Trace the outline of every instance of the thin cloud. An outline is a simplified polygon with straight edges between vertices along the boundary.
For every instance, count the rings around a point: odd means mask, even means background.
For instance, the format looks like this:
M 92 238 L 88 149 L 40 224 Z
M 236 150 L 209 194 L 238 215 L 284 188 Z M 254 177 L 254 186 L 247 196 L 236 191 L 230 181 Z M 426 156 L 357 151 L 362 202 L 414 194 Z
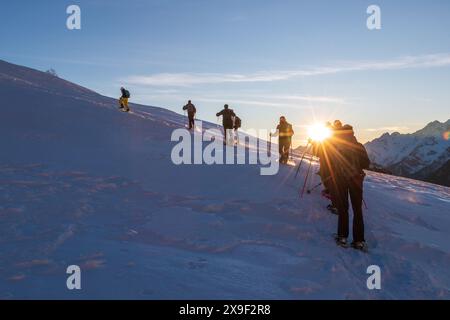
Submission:
M 305 108 L 308 106 L 292 103 L 288 103 L 272 102 L 265 100 L 261 100 L 233 99 L 229 100 L 216 98 L 196 98 L 197 101 L 213 103 L 229 104 L 232 106 L 240 105 L 247 106 L 269 107 L 276 108 L 293 108 L 300 109 Z
M 391 127 L 387 127 L 371 128 L 365 129 L 366 131 L 371 132 L 388 132 L 399 131 L 397 132 L 408 130 L 409 128 L 410 127 L 400 126 L 393 126 Z
M 155 86 L 190 86 L 200 84 L 236 83 L 247 82 L 265 82 L 285 80 L 290 77 L 281 73 L 274 73 L 264 72 L 262 73 L 257 73 L 249 75 L 237 74 L 202 73 L 164 73 L 147 76 L 132 76 L 124 80 L 129 84 Z
M 201 95 L 194 95 L 197 102 L 223 104 L 227 103 L 233 106 L 253 106 L 279 108 L 291 108 L 300 109 L 309 108 L 313 105 L 328 104 L 344 104 L 346 103 L 344 99 L 339 97 L 319 96 L 285 95 L 258 95 L 250 94 L 238 95 L 232 98 L 220 95 Z M 177 100 L 185 100 L 187 96 L 170 89 L 167 93 L 165 90 L 157 90 L 158 92 L 148 94 L 136 92 L 134 96 L 142 100 L 148 100 L 158 98 Z
M 293 78 L 300 77 L 316 76 L 341 73 L 345 72 L 366 71 L 396 70 L 418 68 L 430 68 L 450 66 L 450 53 L 444 54 L 435 54 L 416 56 L 407 56 L 391 60 L 377 61 L 355 61 L 343 62 L 336 65 L 286 71 L 263 71 L 249 74 L 221 73 L 163 73 L 146 76 L 131 76 L 124 80 L 125 82 L 132 85 L 155 86 L 190 86 L 202 84 L 236 83 L 257 82 L 268 82 L 288 80 Z
M 270 99 L 278 101 L 281 100 L 293 101 L 316 103 L 327 103 L 344 104 L 346 101 L 342 98 L 338 97 L 322 96 L 298 95 L 272 95 L 266 96 L 262 95 L 258 95 L 258 97 L 265 99 Z
M 237 100 L 232 98 L 232 100 L 241 102 L 246 103 L 251 103 L 255 102 L 258 104 L 276 105 L 281 103 L 292 104 L 305 103 L 303 102 L 312 103 L 319 103 L 345 104 L 346 102 L 344 98 L 329 96 L 323 96 L 301 95 L 287 95 L 279 94 L 275 95 L 267 94 L 237 94 Z M 217 97 L 205 96 L 203 98 L 210 98 L 215 100 L 214 102 L 220 101 L 224 100 Z

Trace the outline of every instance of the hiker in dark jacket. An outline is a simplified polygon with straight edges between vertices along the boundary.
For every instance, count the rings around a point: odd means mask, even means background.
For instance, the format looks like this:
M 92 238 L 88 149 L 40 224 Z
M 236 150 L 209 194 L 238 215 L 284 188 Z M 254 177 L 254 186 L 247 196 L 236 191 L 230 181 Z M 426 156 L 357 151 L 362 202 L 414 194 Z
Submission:
M 228 104 L 224 104 L 224 109 L 216 114 L 217 118 L 218 117 L 222 116 L 222 122 L 224 130 L 224 144 L 227 144 L 228 139 L 232 138 L 233 120 L 236 116 L 233 110 L 229 108 Z
M 279 137 L 279 152 L 280 156 L 279 163 L 281 164 L 285 164 L 288 162 L 290 149 L 292 141 L 292 136 L 295 135 L 291 124 L 287 122 L 285 116 L 280 117 L 280 122 L 275 133 L 270 135 L 273 137 Z
M 183 110 L 187 110 L 189 123 L 189 130 L 193 129 L 195 126 L 195 122 L 196 108 L 194 104 L 193 105 L 190 99 L 187 104 L 183 107 Z
M 363 183 L 365 175 L 363 170 L 368 168 L 370 163 L 367 152 L 364 146 L 358 142 L 354 134 L 353 128 L 349 125 L 345 125 L 340 129 L 335 131 L 329 156 L 331 165 L 332 183 L 331 191 L 335 200 L 339 216 L 338 223 L 338 230 L 336 238 L 337 245 L 347 246 L 347 239 L 349 235 L 349 202 L 348 197 L 350 196 L 353 212 L 353 238 L 352 247 L 361 250 L 365 250 L 366 248 L 364 233 L 364 226 L 362 206 L 363 202 Z

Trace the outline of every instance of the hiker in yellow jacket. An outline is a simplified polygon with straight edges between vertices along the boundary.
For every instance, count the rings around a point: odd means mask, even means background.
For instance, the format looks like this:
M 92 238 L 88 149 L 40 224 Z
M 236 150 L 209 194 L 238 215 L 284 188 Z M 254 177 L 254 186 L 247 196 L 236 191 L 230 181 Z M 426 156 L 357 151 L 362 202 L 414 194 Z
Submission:
M 288 162 L 291 144 L 292 142 L 292 136 L 295 135 L 291 124 L 289 124 L 284 116 L 280 117 L 280 122 L 277 127 L 277 131 L 273 134 L 270 135 L 273 137 L 279 137 L 279 149 L 280 157 L 279 164 L 285 164 Z
M 128 105 L 128 99 L 130 98 L 130 94 L 128 90 L 127 90 L 123 87 L 120 88 L 122 95 L 119 100 L 120 107 L 119 109 L 124 112 L 129 112 L 130 110 L 129 106 Z

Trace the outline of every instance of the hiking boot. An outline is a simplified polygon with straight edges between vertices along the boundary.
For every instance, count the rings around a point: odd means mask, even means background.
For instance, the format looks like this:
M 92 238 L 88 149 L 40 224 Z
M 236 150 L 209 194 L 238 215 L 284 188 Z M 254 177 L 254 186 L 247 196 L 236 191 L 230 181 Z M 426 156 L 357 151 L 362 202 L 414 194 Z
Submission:
M 356 241 L 355 243 L 355 241 L 351 243 L 351 247 L 357 250 L 361 250 L 362 251 L 367 252 L 368 249 L 365 241 Z
M 335 239 L 337 245 L 347 248 L 348 246 L 347 242 L 347 238 L 338 236 L 336 236 Z
M 338 215 L 338 211 L 336 207 L 335 207 L 331 204 L 330 203 L 327 207 L 328 210 L 332 213 L 336 215 Z

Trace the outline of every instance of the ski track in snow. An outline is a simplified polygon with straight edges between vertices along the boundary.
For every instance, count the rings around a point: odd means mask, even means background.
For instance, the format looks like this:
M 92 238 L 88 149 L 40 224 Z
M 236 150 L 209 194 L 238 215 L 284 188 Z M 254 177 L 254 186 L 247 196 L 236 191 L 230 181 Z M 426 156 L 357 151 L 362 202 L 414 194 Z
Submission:
M 336 230 L 337 218 L 325 209 L 327 203 L 318 190 L 300 199 L 299 194 L 309 160 L 305 162 L 298 179 L 294 179 L 296 168 L 293 164 L 281 167 L 278 176 L 261 177 L 257 166 L 174 166 L 170 160 L 172 130 L 186 125 L 186 118 L 162 109 L 131 105 L 131 114 L 119 113 L 112 100 L 80 99 L 58 95 L 54 104 L 32 108 L 18 95 L 11 99 L 18 107 L 8 109 L 0 120 L 0 141 L 4 153 L 0 162 L 0 299 L 92 298 L 165 299 L 450 299 L 450 275 L 450 217 L 450 188 L 369 172 L 365 185 L 365 198 L 369 209 L 365 211 L 366 233 L 370 254 L 338 248 L 331 237 Z M 82 291 L 66 290 L 66 267 L 77 263 L 82 269 Z M 366 286 L 366 268 L 372 264 L 380 265 L 382 272 L 382 291 L 369 291 Z M 308 183 L 309 188 L 319 182 L 314 173 Z M 216 124 L 204 123 L 204 129 L 216 128 Z M 314 161 L 312 173 L 319 170 Z M 44 126 L 42 120 L 52 116 Z

